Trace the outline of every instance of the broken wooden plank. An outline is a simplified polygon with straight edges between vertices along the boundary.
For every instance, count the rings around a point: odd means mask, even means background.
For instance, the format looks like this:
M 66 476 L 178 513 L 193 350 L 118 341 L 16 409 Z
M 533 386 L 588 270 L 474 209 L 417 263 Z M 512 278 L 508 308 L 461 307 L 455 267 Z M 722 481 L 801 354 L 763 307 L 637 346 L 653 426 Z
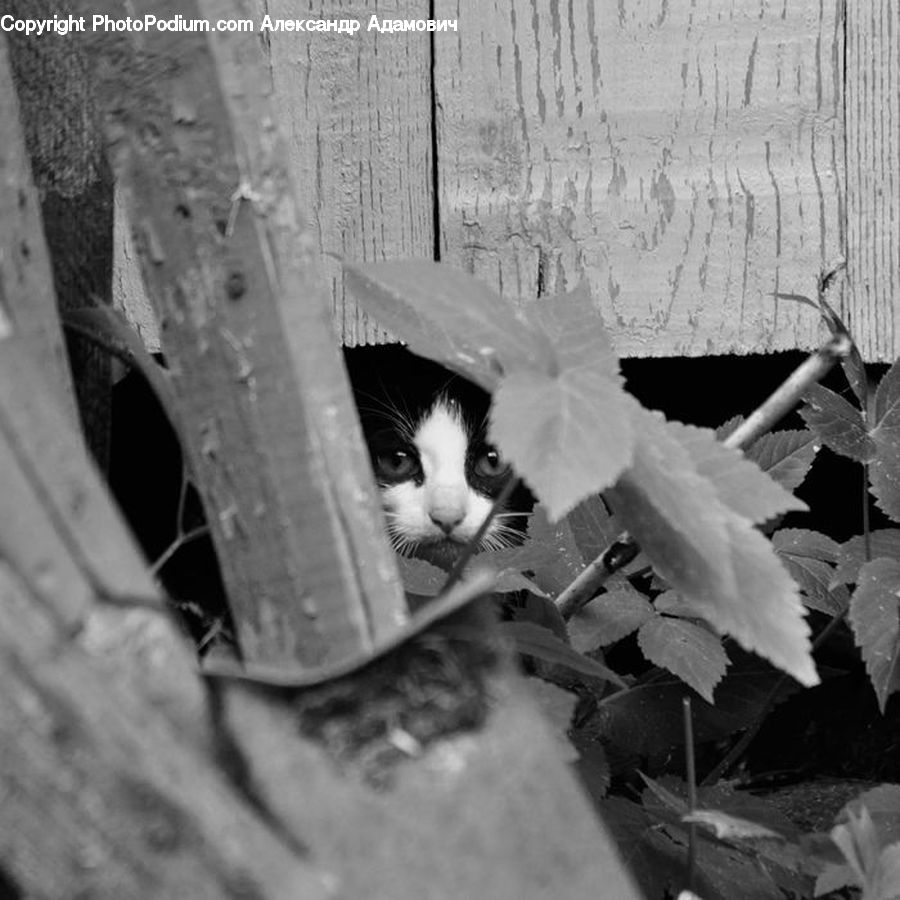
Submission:
M 145 279 L 161 326 L 162 343 L 187 428 L 182 436 L 208 515 L 245 660 L 305 664 L 315 667 L 356 655 L 406 620 L 406 609 L 383 528 L 377 494 L 356 420 L 320 280 L 314 238 L 301 227 L 282 143 L 271 111 L 271 86 L 255 34 L 154 32 L 87 34 L 116 169 L 130 193 Z M 144 11 L 166 18 L 247 18 L 247 4 L 156 1 Z M 117 15 L 118 3 L 82 4 L 82 13 Z
M 556 293 L 588 278 L 621 356 L 764 352 L 818 345 L 819 323 L 813 310 L 773 298 L 773 291 L 815 294 L 816 277 L 843 249 L 841 192 L 843 137 L 840 126 L 841 32 L 840 3 L 792 0 L 773 6 L 745 0 L 729 4 L 649 4 L 628 0 L 534 6 L 519 3 L 438 1 L 434 17 L 458 17 L 458 32 L 435 38 L 441 259 L 463 266 L 512 297 Z

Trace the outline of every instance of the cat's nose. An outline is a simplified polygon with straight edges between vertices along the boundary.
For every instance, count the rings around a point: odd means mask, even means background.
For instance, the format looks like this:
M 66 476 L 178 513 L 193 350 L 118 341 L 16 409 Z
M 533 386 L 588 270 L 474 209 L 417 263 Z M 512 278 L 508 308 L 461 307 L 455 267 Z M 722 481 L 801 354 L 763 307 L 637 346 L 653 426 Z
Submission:
M 449 535 L 464 519 L 464 512 L 460 509 L 456 507 L 435 507 L 429 513 L 431 521 L 441 529 L 445 535 Z

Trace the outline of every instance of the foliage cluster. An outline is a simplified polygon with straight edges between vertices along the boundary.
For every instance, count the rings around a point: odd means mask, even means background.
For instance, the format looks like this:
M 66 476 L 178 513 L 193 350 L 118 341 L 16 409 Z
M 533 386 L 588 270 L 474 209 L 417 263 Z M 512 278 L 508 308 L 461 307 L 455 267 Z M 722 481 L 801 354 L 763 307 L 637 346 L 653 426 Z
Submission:
M 672 422 L 644 408 L 624 390 L 610 342 L 585 285 L 568 294 L 514 305 L 458 270 L 423 261 L 347 267 L 345 276 L 364 308 L 418 353 L 444 364 L 493 392 L 490 436 L 540 500 L 522 547 L 476 557 L 494 566 L 512 618 L 501 627 L 540 674 L 575 692 L 579 700 L 571 723 L 571 693 L 541 690 L 550 718 L 565 723 L 593 796 L 650 897 L 676 880 L 692 821 L 704 824 L 698 879 L 703 897 L 728 897 L 739 878 L 743 896 L 810 896 L 853 884 L 870 900 L 900 896 L 900 788 L 886 786 L 865 794 L 844 809 L 829 835 L 800 834 L 793 824 L 717 776 L 740 756 L 739 733 L 752 734 L 776 702 L 820 679 L 812 653 L 826 635 L 848 622 L 882 710 L 898 685 L 900 566 L 900 527 L 863 533 L 842 544 L 814 530 L 781 527 L 783 514 L 806 507 L 793 493 L 806 477 L 822 445 L 863 464 L 873 500 L 892 522 L 900 522 L 900 362 L 873 386 L 856 351 L 843 363 L 851 389 L 850 400 L 817 384 L 807 390 L 800 411 L 807 428 L 766 433 L 741 453 L 721 443 L 738 422 L 726 423 L 716 432 Z M 733 747 L 723 764 L 713 768 L 692 807 L 684 783 L 646 780 L 638 799 L 608 794 L 609 784 L 630 766 L 684 755 L 682 698 L 692 695 L 694 741 Z M 559 602 L 587 567 L 599 567 L 624 531 L 635 537 L 643 552 L 627 566 L 604 577 L 588 603 L 575 610 Z M 410 593 L 433 596 L 441 591 L 446 574 L 418 560 L 404 560 L 403 571 Z M 813 642 L 808 615 L 827 623 Z M 609 660 L 632 659 L 620 672 Z M 822 316 L 836 320 L 823 301 Z

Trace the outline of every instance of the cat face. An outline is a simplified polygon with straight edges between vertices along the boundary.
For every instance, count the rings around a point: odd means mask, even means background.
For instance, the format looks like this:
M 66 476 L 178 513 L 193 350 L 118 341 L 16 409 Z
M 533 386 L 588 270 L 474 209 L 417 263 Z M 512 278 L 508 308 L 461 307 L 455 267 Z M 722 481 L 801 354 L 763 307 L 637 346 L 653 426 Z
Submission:
M 486 438 L 489 397 L 483 390 L 441 368 L 398 348 L 363 348 L 383 359 L 377 371 L 360 372 L 360 365 L 348 365 L 377 482 L 380 488 L 391 543 L 400 554 L 416 556 L 445 567 L 452 565 L 481 526 L 507 479 L 513 477 L 510 467 Z M 507 507 L 492 520 L 479 549 L 500 549 L 522 542 L 526 518 L 535 501 L 526 487 L 516 488 Z M 403 363 L 398 372 L 387 363 L 399 360 Z

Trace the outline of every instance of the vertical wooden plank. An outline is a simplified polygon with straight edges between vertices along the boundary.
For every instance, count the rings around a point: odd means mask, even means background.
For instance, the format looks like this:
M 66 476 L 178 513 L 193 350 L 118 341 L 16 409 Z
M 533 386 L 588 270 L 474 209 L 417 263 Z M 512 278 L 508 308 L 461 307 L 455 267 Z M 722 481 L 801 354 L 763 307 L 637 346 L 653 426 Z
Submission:
M 344 288 L 339 257 L 361 262 L 400 258 L 434 258 L 432 166 L 431 59 L 429 35 L 421 32 L 383 33 L 367 28 L 372 14 L 381 18 L 428 19 L 429 0 L 397 0 L 388 6 L 376 0 L 348 3 L 343 0 L 264 0 L 261 8 L 275 19 L 355 19 L 361 28 L 354 34 L 331 31 L 268 31 L 277 117 L 288 138 L 292 174 L 307 205 L 331 297 L 334 320 L 346 346 L 381 341 L 387 334 L 368 321 Z
M 846 4 L 846 87 L 848 324 L 866 359 L 892 362 L 900 351 L 900 175 L 900 4 L 895 0 L 852 0 Z
M 87 33 L 117 172 L 131 188 L 145 279 L 161 325 L 161 336 L 188 433 L 183 435 L 204 499 L 246 661 L 318 666 L 360 654 L 405 619 L 406 610 L 383 529 L 378 501 L 321 289 L 313 239 L 302 229 L 270 98 L 258 37 L 252 33 L 183 31 Z M 155 0 L 142 10 L 163 19 L 248 19 L 249 2 Z M 83 14 L 124 15 L 120 1 L 80 2 Z
M 112 265 L 112 177 L 105 160 L 83 54 L 84 42 L 75 34 L 58 35 L 50 30 L 39 37 L 14 30 L 8 33 L 9 56 L 22 115 L 23 128 L 33 176 L 41 201 L 45 237 L 50 253 L 57 301 L 61 310 L 77 309 L 99 302 L 109 302 Z M 82 423 L 89 447 L 103 469 L 108 461 L 111 363 L 108 354 L 82 338 L 72 337 L 67 342 Z M 70 14 L 68 0 L 0 0 L 0 11 L 21 19 L 49 19 Z
M 20 124 L 18 101 L 14 90 L 5 35 L 0 34 L 0 120 L 4 125 L 0 148 L 0 323 L 5 319 L 36 360 L 40 361 L 48 387 L 73 427 L 78 423 L 74 391 L 57 310 L 50 263 L 42 227 L 39 202 L 33 182 Z M 4 329 L 0 325 L 0 340 Z
M 576 0 L 538 4 L 517 0 L 437 0 L 435 16 L 460 20 L 452 40 L 436 39 L 440 236 L 443 258 L 468 268 L 512 296 L 552 293 L 588 277 L 623 356 L 768 351 L 817 344 L 819 323 L 811 310 L 773 299 L 772 291 L 813 292 L 818 271 L 841 250 L 840 20 L 837 0 L 806 0 L 669 3 L 632 0 Z

